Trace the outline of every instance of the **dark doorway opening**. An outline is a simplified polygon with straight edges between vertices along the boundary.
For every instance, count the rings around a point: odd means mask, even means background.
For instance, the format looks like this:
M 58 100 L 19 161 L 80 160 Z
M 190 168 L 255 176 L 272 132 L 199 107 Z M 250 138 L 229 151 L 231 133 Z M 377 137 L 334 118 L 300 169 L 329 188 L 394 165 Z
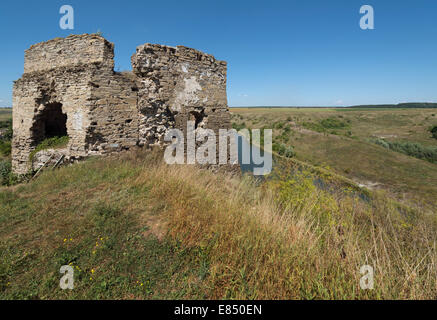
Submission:
M 32 133 L 33 139 L 35 144 L 37 144 L 45 139 L 55 137 L 61 137 L 67 135 L 67 128 L 66 124 L 67 120 L 67 115 L 62 112 L 62 104 L 55 102 L 46 104 L 44 109 L 42 111 L 37 117 L 33 127 L 32 128 Z
M 45 126 L 45 138 L 48 138 L 58 136 L 63 136 L 67 135 L 67 126 L 66 128 L 67 115 L 62 112 L 62 104 L 58 103 L 53 103 L 47 105 L 45 112 L 44 122 Z

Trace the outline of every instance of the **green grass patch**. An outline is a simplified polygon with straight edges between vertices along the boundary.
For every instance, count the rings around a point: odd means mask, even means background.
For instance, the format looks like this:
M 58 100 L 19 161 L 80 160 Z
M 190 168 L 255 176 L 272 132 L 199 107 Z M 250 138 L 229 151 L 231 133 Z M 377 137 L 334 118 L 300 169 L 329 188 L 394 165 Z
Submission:
M 204 250 L 198 246 L 185 247 L 165 233 L 158 238 L 148 223 L 150 182 L 138 184 L 133 182 L 133 175 L 138 176 L 141 165 L 132 163 L 126 165 L 120 160 L 105 166 L 101 161 L 90 160 L 70 168 L 65 167 L 53 172 L 45 172 L 36 181 L 19 187 L 17 191 L 3 190 L 0 194 L 0 299 L 182 299 L 186 298 L 201 299 L 208 297 L 209 288 L 204 285 L 209 275 L 209 262 Z M 61 276 L 59 272 L 61 265 L 70 265 L 74 270 L 74 290 L 63 290 L 58 286 Z
M 339 130 L 345 129 L 350 127 L 349 123 L 346 122 L 335 118 L 327 118 L 321 120 L 317 122 L 310 122 L 306 121 L 301 124 L 306 129 L 322 133 L 325 132 L 329 132 L 333 134 L 337 134 L 336 129 Z
M 42 150 L 45 150 L 51 148 L 61 148 L 67 146 L 69 140 L 69 136 L 59 136 L 61 137 L 56 136 L 56 137 L 47 138 L 40 142 L 34 150 L 30 153 L 29 158 L 31 162 L 33 158 L 36 153 Z

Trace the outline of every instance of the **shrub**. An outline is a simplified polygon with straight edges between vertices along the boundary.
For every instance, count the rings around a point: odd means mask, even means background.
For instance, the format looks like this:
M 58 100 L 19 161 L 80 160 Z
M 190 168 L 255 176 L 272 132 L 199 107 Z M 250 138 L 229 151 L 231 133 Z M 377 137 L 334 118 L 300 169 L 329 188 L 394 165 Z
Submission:
M 0 140 L 0 155 L 6 156 L 10 155 L 11 151 L 11 142 L 9 141 Z
M 285 134 L 286 132 L 287 134 L 291 132 L 291 126 L 290 125 L 286 125 L 283 129 Z
M 378 139 L 380 138 L 373 140 L 374 143 L 383 147 L 387 149 L 390 149 L 390 144 L 386 141 L 383 139 Z
M 12 170 L 11 166 L 11 162 L 2 160 L 4 161 L 0 161 L 0 185 L 9 185 L 9 182 Z
M 293 147 L 291 146 L 287 146 L 281 143 L 273 143 L 272 147 L 273 151 L 277 152 L 279 155 L 284 156 L 288 158 L 294 157 L 296 155 Z
M 284 122 L 280 121 L 278 122 L 276 122 L 274 126 L 276 129 L 282 129 L 284 125 Z
M 320 121 L 320 124 L 326 129 L 341 129 L 347 127 L 347 124 L 337 119 L 332 118 L 328 118 Z
M 240 131 L 240 130 L 245 128 L 246 126 L 245 122 L 244 122 L 240 124 L 234 122 L 233 124 L 232 122 L 232 128 L 236 130 L 236 131 Z
M 280 154 L 281 156 L 285 151 L 285 145 L 284 145 L 280 143 L 273 143 L 272 148 L 272 150 Z
M 325 132 L 325 129 L 321 124 L 317 123 L 307 122 L 303 122 L 302 125 L 306 129 L 318 132 Z
M 430 129 L 431 134 L 432 132 L 432 137 L 436 139 L 437 139 L 437 125 L 433 127 Z
M 285 151 L 284 156 L 288 158 L 291 158 L 295 156 L 296 154 L 293 147 L 292 146 L 288 146 Z
M 7 128 L 12 126 L 12 119 L 7 119 L 9 120 L 0 121 L 0 128 Z
M 0 139 L 4 141 L 8 141 L 12 139 L 12 119 L 9 119 L 5 121 L 0 121 L 0 128 L 3 133 L 4 134 L 0 135 Z M 7 130 L 4 130 L 5 129 Z
M 408 142 L 393 142 L 387 141 L 383 139 L 374 139 L 373 142 L 385 148 L 414 157 L 420 159 L 428 161 L 432 163 L 437 163 L 437 147 L 430 147 L 424 146 L 418 143 Z
M 317 123 L 310 122 L 306 122 L 302 123 L 302 126 L 307 129 L 323 133 L 328 131 L 326 130 L 332 129 L 329 131 L 331 134 L 338 134 L 335 130 L 331 130 L 334 129 L 344 129 L 349 127 L 349 124 L 340 120 L 332 118 L 328 118 L 322 120 Z
M 11 149 L 12 129 L 12 119 L 9 119 L 5 121 L 0 121 L 0 127 L 2 134 L 0 134 L 0 155 L 7 156 L 11 153 Z

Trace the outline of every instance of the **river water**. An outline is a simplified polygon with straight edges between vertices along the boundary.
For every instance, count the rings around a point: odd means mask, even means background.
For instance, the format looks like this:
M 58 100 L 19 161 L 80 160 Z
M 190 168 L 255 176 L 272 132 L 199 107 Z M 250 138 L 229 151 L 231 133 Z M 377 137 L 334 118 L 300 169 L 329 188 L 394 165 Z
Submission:
M 256 164 L 253 160 L 253 152 L 254 150 L 263 156 L 264 155 L 264 151 L 254 145 L 250 146 L 250 144 L 248 140 L 244 137 L 240 135 L 238 135 L 238 159 L 242 173 L 253 173 L 255 168 L 259 168 L 259 169 L 263 168 L 264 164 Z M 250 163 L 242 163 L 243 161 L 243 150 L 250 150 Z M 270 170 L 268 168 L 264 168 L 264 173 L 269 173 Z M 274 161 L 272 161 L 272 168 L 274 165 Z M 263 175 L 258 175 L 261 176 Z

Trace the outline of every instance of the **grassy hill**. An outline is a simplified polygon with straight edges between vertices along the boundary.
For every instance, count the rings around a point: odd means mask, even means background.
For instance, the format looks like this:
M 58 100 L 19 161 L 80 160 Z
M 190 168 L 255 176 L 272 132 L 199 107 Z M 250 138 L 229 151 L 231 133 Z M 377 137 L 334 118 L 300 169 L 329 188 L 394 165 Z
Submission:
M 317 166 L 324 166 L 340 175 L 343 175 L 359 184 L 370 188 L 384 190 L 401 201 L 412 203 L 416 206 L 427 207 L 429 211 L 436 213 L 437 201 L 437 141 L 433 136 L 430 129 L 437 124 L 437 112 L 433 109 L 405 109 L 372 110 L 350 109 L 285 109 L 232 109 L 234 126 L 252 128 L 273 128 L 274 142 L 287 148 L 292 147 L 297 159 Z M 405 146 L 395 149 L 384 147 L 384 145 Z
M 161 154 L 138 151 L 107 158 L 93 158 L 77 164 L 46 172 L 30 183 L 0 188 L 0 299 L 20 298 L 31 299 L 127 299 L 211 298 L 254 299 L 398 299 L 424 298 L 433 299 L 437 297 L 436 217 L 425 214 L 417 209 L 402 209 L 384 193 L 374 192 L 370 201 L 365 201 L 352 191 L 343 188 L 323 190 L 314 186 L 314 177 L 307 171 L 291 175 L 289 170 L 280 171 L 262 183 L 247 177 L 220 175 L 190 166 L 171 166 L 163 164 Z M 59 289 L 60 267 L 68 263 L 75 268 L 75 290 Z M 375 290 L 361 290 L 359 286 L 361 265 L 372 265 L 375 272 Z

